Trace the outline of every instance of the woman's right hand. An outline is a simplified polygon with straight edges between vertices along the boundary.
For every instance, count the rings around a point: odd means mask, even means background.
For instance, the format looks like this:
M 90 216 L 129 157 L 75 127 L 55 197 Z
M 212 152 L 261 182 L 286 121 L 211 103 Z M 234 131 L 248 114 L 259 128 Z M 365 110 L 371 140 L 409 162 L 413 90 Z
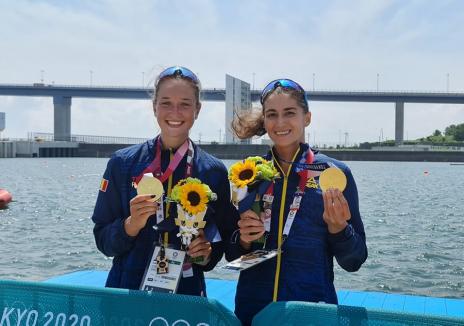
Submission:
M 137 236 L 141 229 L 144 228 L 147 222 L 148 218 L 156 213 L 158 207 L 158 203 L 149 201 L 155 197 L 152 195 L 136 195 L 130 202 L 130 212 L 131 214 L 125 221 L 124 227 L 127 234 L 132 237 Z
M 240 219 L 238 222 L 240 233 L 240 243 L 243 248 L 249 250 L 251 247 L 251 242 L 256 240 L 260 238 L 265 232 L 264 224 L 262 220 L 256 213 L 251 210 L 248 210 L 240 214 Z

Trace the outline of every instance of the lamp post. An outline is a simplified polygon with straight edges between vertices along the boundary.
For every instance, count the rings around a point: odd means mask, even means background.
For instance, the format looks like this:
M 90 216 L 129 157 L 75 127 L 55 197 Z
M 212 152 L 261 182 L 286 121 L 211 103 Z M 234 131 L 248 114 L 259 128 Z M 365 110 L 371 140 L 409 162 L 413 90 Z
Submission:
M 253 72 L 252 75 L 252 91 L 256 90 L 255 89 L 255 72 Z
M 44 75 L 45 71 L 43 70 L 39 71 L 41 72 L 41 82 L 43 85 L 44 81 Z
M 376 85 L 377 87 L 377 93 L 379 90 L 379 73 L 377 73 Z
M 142 88 L 146 87 L 145 86 L 145 74 L 146 73 L 142 72 Z
M 314 92 L 315 89 L 315 73 L 313 73 L 312 76 L 312 86 Z

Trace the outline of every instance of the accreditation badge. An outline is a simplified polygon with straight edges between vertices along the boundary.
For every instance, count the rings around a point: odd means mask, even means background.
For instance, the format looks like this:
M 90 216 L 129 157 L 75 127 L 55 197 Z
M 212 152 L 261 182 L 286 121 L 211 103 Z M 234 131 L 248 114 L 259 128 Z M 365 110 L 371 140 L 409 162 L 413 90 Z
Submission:
M 274 196 L 269 194 L 264 194 L 263 197 L 263 201 L 264 221 L 265 232 L 270 232 L 271 223 L 272 211 L 272 207 Z
M 261 249 L 263 250 L 256 250 L 250 253 L 243 255 L 239 258 L 229 263 L 222 268 L 232 271 L 240 272 L 241 271 L 252 267 L 263 262 L 273 258 L 277 256 L 278 250 L 267 250 Z
M 165 248 L 160 246 L 156 246 L 147 268 L 146 268 L 143 280 L 140 286 L 140 290 L 149 291 L 169 293 L 174 293 L 176 292 L 182 271 L 182 267 L 185 259 L 185 252 L 181 250 L 177 250 L 170 248 Z

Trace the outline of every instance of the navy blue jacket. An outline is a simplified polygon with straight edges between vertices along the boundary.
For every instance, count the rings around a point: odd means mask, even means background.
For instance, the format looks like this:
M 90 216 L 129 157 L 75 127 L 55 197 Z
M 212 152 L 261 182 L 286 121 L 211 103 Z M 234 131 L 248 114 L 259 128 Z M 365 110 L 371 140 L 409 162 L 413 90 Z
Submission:
M 124 221 L 130 214 L 129 201 L 136 196 L 136 191 L 132 186 L 133 177 L 140 175 L 147 166 L 153 161 L 155 154 L 155 143 L 153 139 L 141 144 L 132 146 L 115 152 L 108 163 L 103 178 L 109 181 L 106 190 L 99 192 L 92 219 L 95 224 L 94 229 L 94 235 L 98 249 L 107 256 L 114 257 L 112 266 L 106 283 L 107 287 L 134 289 L 139 289 L 146 266 L 152 254 L 154 242 L 159 240 L 159 233 L 152 228 L 156 223 L 156 215 L 151 216 L 146 225 L 135 238 L 126 234 L 124 227 Z M 226 169 L 223 163 L 194 145 L 194 155 L 192 176 L 209 185 L 213 192 L 217 194 L 217 201 L 210 203 L 206 217 L 207 222 L 205 230 L 213 225 L 217 227 L 222 239 L 229 241 L 232 233 L 237 227 L 237 215 L 230 203 L 230 191 Z M 203 272 L 211 270 L 221 259 L 224 252 L 224 241 L 212 242 L 212 252 L 210 260 L 205 266 L 193 264 L 193 277 L 181 278 L 179 284 L 177 293 L 193 295 L 206 295 L 205 283 Z M 177 215 L 176 205 L 171 204 L 170 216 L 171 228 L 169 234 L 169 246 L 180 249 L 181 242 L 177 235 L 178 227 L 174 225 L 174 219 Z M 181 179 L 185 178 L 186 155 L 173 173 L 173 186 Z M 170 150 L 163 150 L 161 154 L 161 163 L 163 172 L 167 167 L 169 163 Z M 164 185 L 166 193 L 168 181 Z
M 315 158 L 313 163 L 322 163 L 331 162 L 345 173 L 347 180 L 347 186 L 343 193 L 347 200 L 350 208 L 351 218 L 346 229 L 336 234 L 330 234 L 323 218 L 324 205 L 321 188 L 306 187 L 299 210 L 296 215 L 289 235 L 282 247 L 280 270 L 278 282 L 277 301 L 299 301 L 337 303 L 337 298 L 334 286 L 333 258 L 335 257 L 339 265 L 344 269 L 351 272 L 357 271 L 367 258 L 367 250 L 364 229 L 359 210 L 356 184 L 348 167 L 344 164 L 315 151 Z M 235 301 L 235 313 L 244 324 L 250 324 L 253 316 L 273 300 L 274 285 L 277 267 L 277 258 L 273 258 L 240 273 Z M 293 165 L 288 176 L 285 198 L 282 198 L 285 177 L 276 180 L 274 187 L 274 197 L 271 221 L 271 229 L 266 245 L 266 249 L 277 249 L 277 244 L 280 207 L 284 203 L 284 210 L 282 228 L 287 218 L 289 207 L 293 200 L 294 194 L 298 187 L 299 177 Z M 235 256 L 245 253 L 239 244 L 238 237 L 232 245 L 235 249 Z M 303 152 L 308 148 L 308 144 L 301 144 L 300 149 L 295 161 L 299 161 Z M 263 245 L 253 243 L 253 249 L 257 249 Z M 314 179 L 318 185 L 318 176 Z

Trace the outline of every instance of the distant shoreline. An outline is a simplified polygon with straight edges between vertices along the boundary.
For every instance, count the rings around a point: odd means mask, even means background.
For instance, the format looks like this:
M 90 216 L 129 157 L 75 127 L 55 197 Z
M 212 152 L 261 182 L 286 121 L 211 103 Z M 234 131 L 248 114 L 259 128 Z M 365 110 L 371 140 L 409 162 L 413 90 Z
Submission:
M 343 161 L 395 161 L 418 162 L 464 162 L 464 151 L 456 151 L 418 150 L 414 151 L 400 150 L 395 150 L 391 148 L 379 150 L 374 149 L 370 150 L 356 149 L 322 149 L 321 147 L 320 152 L 336 159 Z M 266 154 L 270 147 L 269 145 L 259 144 L 198 144 L 202 149 L 220 159 L 239 160 L 249 156 Z M 78 150 L 79 157 L 109 157 L 115 150 L 126 147 L 129 145 L 115 144 L 80 144 Z
M 464 151 L 428 151 L 380 150 L 364 150 L 342 149 L 319 149 L 321 153 L 342 161 L 391 161 L 428 162 L 464 162 Z M 221 159 L 238 160 L 248 156 L 257 155 L 264 155 L 270 149 L 269 145 L 253 144 L 199 144 L 200 147 L 207 152 Z M 127 147 L 129 145 L 117 144 L 79 144 L 77 156 L 82 157 L 109 157 L 115 151 L 121 148 Z
M 396 149 L 392 146 L 379 149 L 319 149 L 320 152 L 336 159 L 343 161 L 394 161 L 417 162 L 449 162 L 464 163 L 464 150 L 436 150 L 422 149 L 408 150 L 404 148 Z M 0 158 L 7 157 L 110 157 L 112 153 L 119 149 L 130 146 L 126 144 L 99 144 L 68 142 L 16 142 L 3 143 L 3 155 L 0 147 Z M 248 156 L 259 155 L 264 155 L 270 149 L 269 145 L 259 144 L 197 144 L 205 151 L 221 159 L 238 160 Z
M 397 150 L 393 149 L 377 150 L 341 149 L 321 149 L 319 151 L 324 154 L 342 161 L 394 161 L 417 162 L 464 162 L 464 151 L 439 151 L 435 150 L 431 151 L 423 150 L 419 151 Z M 269 149 L 269 145 L 245 145 L 223 144 L 206 144 L 199 146 L 204 150 L 217 157 L 223 159 L 240 159 L 252 155 L 264 155 Z

